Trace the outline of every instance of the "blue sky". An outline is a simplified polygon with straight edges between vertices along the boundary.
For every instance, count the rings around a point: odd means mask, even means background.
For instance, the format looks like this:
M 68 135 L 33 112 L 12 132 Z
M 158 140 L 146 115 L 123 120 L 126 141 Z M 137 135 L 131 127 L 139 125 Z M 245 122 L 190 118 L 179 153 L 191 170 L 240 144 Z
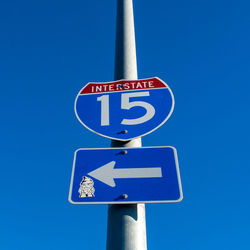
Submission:
M 116 1 L 23 1 L 1 1 L 0 16 L 1 29 L 0 44 L 0 56 L 1 156 L 0 160 L 1 172 L 0 179 L 1 201 L 0 213 L 1 221 L 0 233 L 1 237 L 0 248 L 9 250 L 50 249 L 105 249 L 106 239 L 107 205 L 90 205 L 82 206 L 72 205 L 67 201 L 74 151 L 79 148 L 109 147 L 110 141 L 86 130 L 78 121 L 74 113 L 74 99 L 83 85 L 91 81 L 113 81 Z M 183 202 L 176 204 L 151 204 L 146 206 L 148 249 L 203 250 L 212 249 L 249 249 L 250 193 L 249 129 L 250 125 L 249 112 L 250 103 L 249 98 L 250 63 L 249 2 L 241 0 L 197 1 L 134 0 L 134 9 L 138 67 L 138 78 L 158 76 L 168 83 L 175 96 L 176 105 L 171 118 L 162 127 L 143 138 L 143 146 L 173 146 L 177 148 L 184 196 Z

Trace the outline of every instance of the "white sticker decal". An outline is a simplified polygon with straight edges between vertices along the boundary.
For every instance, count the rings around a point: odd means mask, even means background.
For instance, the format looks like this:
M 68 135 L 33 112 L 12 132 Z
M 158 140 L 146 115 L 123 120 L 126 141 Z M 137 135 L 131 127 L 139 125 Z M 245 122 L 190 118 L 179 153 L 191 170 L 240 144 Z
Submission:
M 96 196 L 93 194 L 95 193 L 94 182 L 91 178 L 84 176 L 83 175 L 82 180 L 80 184 L 80 187 L 78 191 L 79 193 L 79 197 L 81 198 L 88 197 L 92 197 Z

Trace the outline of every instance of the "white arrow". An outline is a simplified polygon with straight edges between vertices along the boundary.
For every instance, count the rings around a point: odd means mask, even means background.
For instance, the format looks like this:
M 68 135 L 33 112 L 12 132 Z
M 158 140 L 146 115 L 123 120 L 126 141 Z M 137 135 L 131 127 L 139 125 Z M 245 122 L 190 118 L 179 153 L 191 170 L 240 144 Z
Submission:
M 118 169 L 114 169 L 114 167 L 116 163 L 115 161 L 112 161 L 108 163 L 93 171 L 87 174 L 102 182 L 112 187 L 115 187 L 116 185 L 114 181 L 115 178 L 153 178 L 162 177 L 162 173 L 161 168 L 136 168 Z

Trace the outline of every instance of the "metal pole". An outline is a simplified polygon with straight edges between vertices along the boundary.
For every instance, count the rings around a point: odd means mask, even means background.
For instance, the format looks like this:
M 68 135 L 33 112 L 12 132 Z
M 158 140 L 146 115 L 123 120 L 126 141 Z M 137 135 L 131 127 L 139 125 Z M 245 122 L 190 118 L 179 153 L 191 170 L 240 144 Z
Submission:
M 145 210 L 145 204 L 129 204 L 125 205 L 121 204 L 122 205 L 110 205 L 108 212 L 107 248 L 107 250 L 147 250 L 146 235 Z M 136 55 L 135 36 L 134 27 L 133 4 L 132 0 L 117 0 L 116 46 L 115 61 L 115 74 L 114 76 L 115 80 L 126 79 L 134 80 L 137 79 L 137 66 Z M 141 138 L 140 138 L 125 142 L 112 140 L 111 145 L 113 147 L 141 147 Z

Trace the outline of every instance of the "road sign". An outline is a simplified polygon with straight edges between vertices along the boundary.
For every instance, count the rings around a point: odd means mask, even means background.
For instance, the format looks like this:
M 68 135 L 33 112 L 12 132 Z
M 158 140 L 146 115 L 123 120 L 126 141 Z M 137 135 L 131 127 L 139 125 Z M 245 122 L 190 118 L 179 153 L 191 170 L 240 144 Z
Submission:
M 172 113 L 174 106 L 174 97 L 169 87 L 165 82 L 158 78 L 151 78 L 131 81 L 129 80 L 124 80 L 109 82 L 89 83 L 81 89 L 76 98 L 75 103 L 75 113 L 78 119 L 86 128 L 99 135 L 112 139 L 124 141 L 129 140 L 146 135 L 155 130 L 166 122 Z
M 78 149 L 75 153 L 71 181 L 69 197 L 69 201 L 74 204 L 97 204 L 130 203 L 151 203 L 174 202 L 178 202 L 182 200 L 182 191 L 178 164 L 176 148 L 170 147 L 143 147 L 141 148 L 108 148 L 86 149 Z

